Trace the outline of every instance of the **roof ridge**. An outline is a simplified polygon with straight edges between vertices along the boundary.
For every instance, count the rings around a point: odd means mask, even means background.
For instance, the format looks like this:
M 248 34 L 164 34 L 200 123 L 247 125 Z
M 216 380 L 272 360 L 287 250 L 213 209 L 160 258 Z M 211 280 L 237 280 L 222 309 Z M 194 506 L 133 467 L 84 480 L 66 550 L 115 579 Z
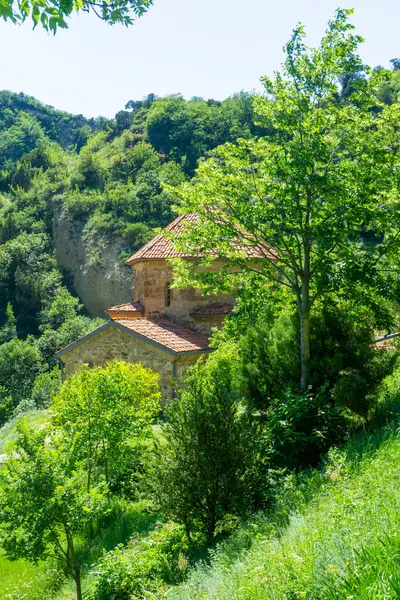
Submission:
M 124 263 L 129 264 L 135 260 L 142 257 L 146 253 L 152 250 L 153 247 L 162 239 L 168 239 L 163 235 L 163 231 L 167 231 L 170 232 L 174 230 L 176 226 L 180 224 L 183 220 L 189 216 L 189 215 L 185 213 L 178 216 L 170 223 L 157 234 L 143 246 L 139 249 L 129 258 Z

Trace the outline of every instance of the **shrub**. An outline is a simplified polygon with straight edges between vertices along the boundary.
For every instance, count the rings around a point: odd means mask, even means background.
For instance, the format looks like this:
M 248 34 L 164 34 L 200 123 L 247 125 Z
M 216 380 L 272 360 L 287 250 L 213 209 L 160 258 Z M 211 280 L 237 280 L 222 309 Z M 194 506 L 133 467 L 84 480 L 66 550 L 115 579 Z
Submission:
M 14 411 L 21 402 L 30 398 L 36 377 L 44 370 L 44 364 L 42 358 L 38 350 L 28 341 L 15 339 L 0 345 L 0 424 L 4 424 L 12 415 Z
M 174 523 L 169 523 L 162 525 L 158 524 L 152 532 L 146 537 L 132 536 L 126 547 L 119 545 L 113 550 L 105 554 L 103 558 L 93 571 L 95 578 L 94 588 L 90 600 L 127 600 L 138 597 L 143 597 L 144 592 L 158 591 L 163 585 L 177 584 L 182 581 L 188 564 L 187 556 L 189 551 L 188 544 L 183 527 Z
M 255 427 L 248 415 L 241 408 L 238 382 L 236 348 L 231 344 L 224 344 L 205 361 L 199 361 L 193 368 L 186 380 L 186 386 L 180 397 L 172 401 L 167 408 L 167 421 L 163 428 L 164 443 L 158 445 L 152 477 L 153 494 L 161 509 L 171 519 L 184 524 L 189 540 L 193 532 L 200 531 L 206 536 L 207 542 L 211 544 L 217 531 L 221 529 L 228 514 L 241 514 L 252 506 L 259 498 L 262 452 L 259 452 L 259 438 L 256 434 Z
M 31 398 L 34 408 L 46 408 L 49 406 L 52 399 L 59 391 L 61 384 L 61 373 L 59 367 L 54 367 L 51 371 L 40 374 L 35 380 Z
M 376 396 L 376 402 L 373 413 L 373 417 L 376 422 L 391 420 L 394 418 L 398 418 L 400 411 L 400 365 L 397 363 L 393 372 L 385 378 L 383 380 L 377 389 Z
M 286 312 L 274 319 L 273 317 L 265 319 L 265 314 L 252 326 L 241 339 L 239 344 L 240 360 L 243 384 L 248 402 L 252 407 L 264 409 L 268 407 L 274 396 L 281 393 L 288 384 L 296 385 L 300 377 L 300 363 L 298 359 L 298 333 L 293 315 Z
M 326 297 L 323 302 L 317 307 L 312 318 L 311 361 L 311 382 L 313 390 L 318 390 L 323 386 L 332 392 L 332 399 L 343 409 L 348 409 L 366 418 L 373 405 L 375 388 L 384 377 L 390 373 L 397 355 L 396 351 L 377 352 L 373 344 L 375 335 L 374 326 L 374 317 L 369 310 L 361 306 L 355 307 L 351 303 L 335 301 Z M 289 311 L 275 317 L 265 319 L 264 315 L 243 335 L 239 343 L 242 378 L 244 389 L 249 405 L 258 409 L 267 410 L 274 398 L 281 396 L 283 390 L 289 386 L 294 390 L 298 387 L 300 368 L 297 346 L 300 337 L 298 320 Z
M 278 398 L 274 400 L 266 416 L 266 435 L 271 453 L 271 466 L 278 468 L 295 468 L 312 466 L 317 464 L 321 455 L 327 451 L 332 444 L 341 440 L 344 436 L 346 429 L 346 421 L 323 387 L 318 394 L 305 394 L 297 393 L 289 389 Z

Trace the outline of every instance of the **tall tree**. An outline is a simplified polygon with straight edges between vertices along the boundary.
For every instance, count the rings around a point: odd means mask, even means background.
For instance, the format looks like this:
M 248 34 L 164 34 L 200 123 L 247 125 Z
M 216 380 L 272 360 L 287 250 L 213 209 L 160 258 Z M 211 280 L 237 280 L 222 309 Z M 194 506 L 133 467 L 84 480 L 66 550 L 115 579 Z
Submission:
M 193 284 L 215 289 L 226 287 L 232 279 L 255 272 L 266 281 L 277 281 L 287 288 L 296 301 L 301 327 L 301 388 L 307 389 L 310 377 L 310 314 L 317 298 L 325 293 L 343 289 L 351 281 L 366 289 L 382 283 L 380 270 L 389 253 L 397 251 L 400 232 L 398 189 L 398 125 L 400 110 L 399 105 L 385 106 L 376 100 L 375 91 L 381 75 L 364 67 L 357 51 L 361 40 L 348 20 L 352 11 L 338 9 L 318 48 L 312 49 L 305 46 L 303 26 L 298 25 L 286 46 L 283 70 L 272 79 L 263 78 L 266 95 L 255 103 L 258 119 L 270 129 L 270 135 L 251 140 L 243 140 L 217 148 L 210 159 L 200 164 L 195 184 L 185 184 L 179 192 L 181 213 L 198 213 L 198 221 L 187 224 L 175 242 L 178 249 L 189 255 L 202 255 L 204 267 L 210 264 L 210 256 L 225 260 L 225 266 L 218 274 L 198 267 L 198 261 L 175 260 L 177 286 Z M 338 93 L 343 75 L 358 73 L 349 97 L 340 99 Z M 374 232 L 373 244 L 362 243 L 365 231 Z M 248 247 L 255 249 L 261 258 L 248 260 Z
M 39 24 L 46 30 L 56 33 L 58 28 L 68 28 L 66 18 L 70 17 L 73 12 L 90 12 L 111 25 L 121 23 L 126 26 L 132 24 L 135 17 L 139 17 L 145 13 L 152 4 L 153 0 L 69 0 L 26 0 L 19 2 L 12 0 L 4 0 L 0 5 L 0 19 L 10 20 L 14 23 L 20 23 L 31 17 L 34 28 Z
M 29 429 L 23 421 L 18 427 L 18 437 L 13 446 L 12 457 L 6 461 L 2 473 L 2 484 L 0 492 L 0 544 L 10 559 L 24 558 L 34 564 L 51 556 L 62 562 L 75 581 L 77 600 L 82 600 L 81 565 L 77 548 L 77 536 L 82 534 L 92 519 L 104 513 L 106 509 L 106 500 L 105 489 L 98 487 L 86 492 L 85 481 L 81 473 L 70 471 L 70 458 L 56 438 L 49 443 L 48 436 L 50 432 L 44 429 L 36 432 Z

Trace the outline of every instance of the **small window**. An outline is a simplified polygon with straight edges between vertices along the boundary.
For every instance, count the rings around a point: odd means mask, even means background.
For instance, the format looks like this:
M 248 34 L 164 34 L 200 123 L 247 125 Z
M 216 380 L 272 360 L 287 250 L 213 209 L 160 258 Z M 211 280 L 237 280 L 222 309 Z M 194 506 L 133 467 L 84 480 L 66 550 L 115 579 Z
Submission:
M 165 306 L 168 307 L 171 305 L 172 296 L 172 292 L 171 285 L 168 281 L 165 286 Z

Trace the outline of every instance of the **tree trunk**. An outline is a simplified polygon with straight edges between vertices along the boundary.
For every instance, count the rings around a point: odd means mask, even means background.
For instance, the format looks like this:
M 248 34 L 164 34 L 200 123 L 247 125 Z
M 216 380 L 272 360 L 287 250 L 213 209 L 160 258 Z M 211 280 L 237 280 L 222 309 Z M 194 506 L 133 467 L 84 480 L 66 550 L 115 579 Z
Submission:
M 77 600 L 82 600 L 81 574 L 81 566 L 76 556 L 75 551 L 73 539 L 71 532 L 65 526 L 66 535 L 68 543 L 67 558 L 67 564 L 71 567 L 73 571 L 73 575 L 76 587 L 76 596 Z
M 302 392 L 308 390 L 310 378 L 310 359 L 311 355 L 310 348 L 310 268 L 309 253 L 307 252 L 305 257 L 304 268 L 304 275 L 302 280 L 301 299 L 299 308 L 300 312 L 301 338 L 301 380 L 300 384 Z
M 190 528 L 188 521 L 186 520 L 184 525 L 186 534 L 186 536 L 190 545 L 192 545 L 192 540 Z
M 76 563 L 74 571 L 74 576 L 76 587 L 76 594 L 77 600 L 82 600 L 81 576 L 80 569 L 80 565 Z

